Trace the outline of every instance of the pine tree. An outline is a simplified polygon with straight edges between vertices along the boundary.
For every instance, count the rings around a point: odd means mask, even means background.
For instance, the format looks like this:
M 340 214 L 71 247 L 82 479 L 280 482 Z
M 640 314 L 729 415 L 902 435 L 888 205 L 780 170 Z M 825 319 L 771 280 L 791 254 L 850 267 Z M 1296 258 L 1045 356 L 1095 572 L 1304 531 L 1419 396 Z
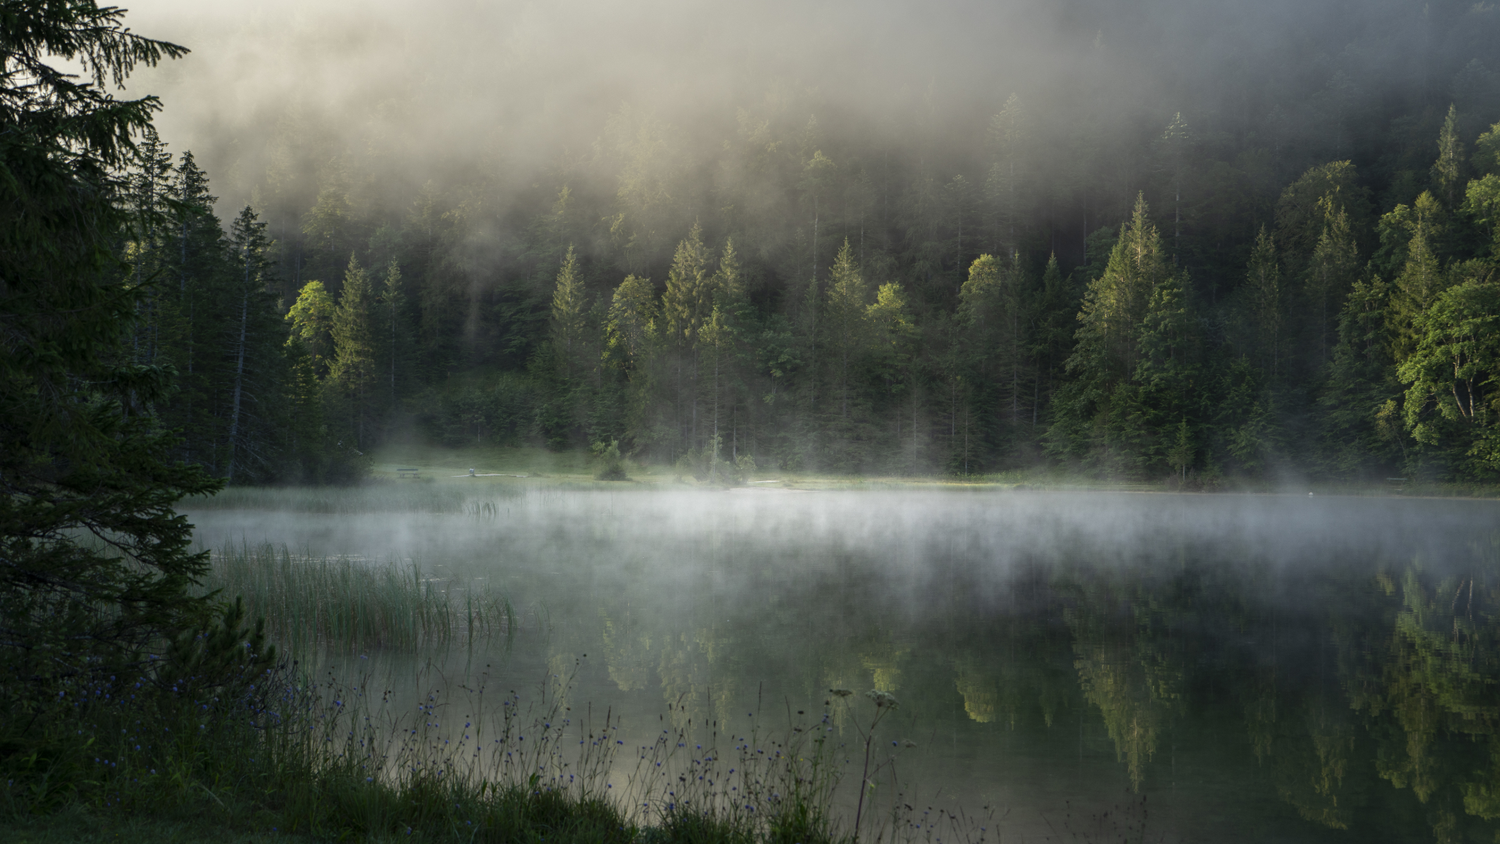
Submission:
M 638 448 L 652 443 L 659 428 L 655 413 L 658 402 L 656 392 L 659 387 L 659 339 L 657 331 L 658 311 L 655 293 L 649 279 L 630 274 L 616 289 L 604 321 L 604 354 L 610 366 L 624 382 L 621 388 L 624 392 L 624 436 Z
M 375 348 L 377 334 L 374 310 L 374 291 L 368 274 L 352 255 L 344 278 L 343 289 L 333 315 L 331 332 L 334 348 L 334 359 L 330 367 L 328 379 L 339 401 L 346 410 L 348 432 L 358 450 L 364 450 L 374 438 L 376 421 L 373 401 L 377 380 L 377 363 Z
M 1305 289 L 1310 308 L 1317 359 L 1320 365 L 1326 365 L 1333 344 L 1330 340 L 1336 332 L 1336 316 L 1341 307 L 1342 301 L 1358 270 L 1358 256 L 1347 213 L 1329 197 L 1321 202 L 1325 220 L 1324 227 L 1315 247 L 1306 277 Z
M 1171 455 L 1180 432 L 1173 426 L 1173 419 L 1199 421 L 1202 412 L 1194 327 L 1195 321 L 1190 313 L 1180 274 L 1168 274 L 1154 289 L 1140 328 L 1140 358 L 1132 380 L 1138 389 L 1137 419 L 1133 420 L 1139 456 L 1144 464 L 1154 464 L 1159 468 L 1182 468 Z
M 171 189 L 172 158 L 153 126 L 144 130 L 136 162 L 127 178 L 129 203 L 140 223 L 126 249 L 131 264 L 130 283 L 143 291 L 137 306 L 132 352 L 135 362 L 148 365 L 158 362 L 162 351 L 164 327 L 170 333 L 170 315 L 164 312 L 164 286 L 161 282 L 170 260 L 166 241 L 170 219 L 168 215 Z
M 987 447 L 1001 447 L 1001 441 L 1013 446 L 1024 422 L 1033 418 L 1028 406 L 1033 398 L 1034 375 L 1029 354 L 1029 333 L 1032 323 L 1029 297 L 1025 295 L 1024 272 L 1017 254 L 1013 253 L 1009 261 L 1004 262 L 989 255 L 982 255 L 971 264 L 968 279 L 960 290 L 958 321 L 962 328 L 961 341 L 963 362 L 975 411 L 984 420 L 983 435 Z
M 1354 284 L 1340 313 L 1339 341 L 1334 349 L 1327 380 L 1317 400 L 1322 412 L 1320 451 L 1327 470 L 1344 477 L 1377 477 L 1383 467 L 1398 467 L 1402 461 L 1400 432 L 1381 420 L 1382 408 L 1391 404 L 1400 393 L 1392 353 L 1390 286 L 1377 277 Z
M 1446 276 L 1436 250 L 1437 243 L 1442 239 L 1446 222 L 1442 208 L 1431 193 L 1423 192 L 1412 208 L 1400 205 L 1386 217 L 1396 218 L 1411 237 L 1406 246 L 1405 262 L 1393 285 L 1392 307 L 1393 349 L 1397 363 L 1403 361 L 1415 348 L 1420 331 L 1416 324 L 1419 316 L 1446 286 Z
M 242 475 L 264 475 L 273 465 L 271 428 L 273 407 L 269 400 L 280 393 L 280 348 L 283 336 L 276 324 L 271 277 L 274 264 L 268 253 L 270 246 L 264 226 L 250 207 L 244 208 L 232 225 L 228 241 L 233 263 L 226 307 L 229 316 L 226 371 L 228 403 L 224 475 L 233 484 L 237 470 Z
M 1248 300 L 1247 309 L 1254 332 L 1252 346 L 1256 363 L 1268 376 L 1272 385 L 1279 382 L 1282 351 L 1284 315 L 1282 302 L 1281 275 L 1274 244 L 1263 225 L 1254 243 L 1247 272 L 1246 291 Z
M 1070 279 L 1063 278 L 1055 253 L 1045 267 L 1036 305 L 1036 323 L 1032 333 L 1031 356 L 1037 368 L 1035 386 L 1038 394 L 1032 404 L 1034 429 L 1039 423 L 1042 410 L 1050 405 L 1070 349 L 1078 302 L 1071 289 Z
M 742 397 L 741 347 L 743 339 L 742 327 L 745 309 L 743 271 L 730 238 L 726 242 L 715 272 L 709 281 L 713 305 L 709 318 L 700 329 L 700 344 L 698 383 L 704 388 L 712 421 L 712 438 L 727 439 L 729 461 L 738 458 L 741 423 L 747 421 L 741 413 Z
M 649 279 L 631 275 L 625 278 L 614 292 L 606 326 L 606 340 L 608 348 L 629 369 L 638 369 L 650 351 L 650 345 L 655 339 L 658 311 L 653 290 Z
M 577 376 L 576 370 L 583 349 L 586 314 L 586 306 L 582 281 L 579 275 L 578 264 L 573 248 L 569 247 L 557 275 L 551 308 L 551 329 L 554 352 L 561 365 L 565 367 L 568 375 Z
M 184 496 L 210 494 L 220 485 L 203 472 L 172 459 L 173 440 L 147 411 L 150 402 L 163 397 L 169 372 L 133 361 L 132 326 L 148 289 L 122 280 L 128 269 L 111 254 L 115 240 L 136 240 L 165 226 L 165 218 L 144 219 L 130 205 L 121 173 L 139 161 L 136 141 L 158 107 L 156 99 L 117 100 L 105 92 L 107 82 L 121 83 L 135 67 L 183 56 L 184 48 L 132 34 L 122 23 L 123 11 L 80 0 L 7 4 L 0 25 L 5 57 L 0 104 L 0 276 L 0 421 L 0 560 L 0 716 L 14 721 L 44 697 L 56 700 L 58 680 L 80 683 L 146 667 L 178 634 L 206 626 L 214 603 L 193 588 L 207 570 L 207 554 L 191 552 L 191 527 L 173 508 Z M 71 61 L 84 80 L 46 63 L 47 57 Z M 101 538 L 103 548 L 80 537 Z
M 831 358 L 833 394 L 837 397 L 839 419 L 847 421 L 851 418 L 855 369 L 867 343 L 867 312 L 870 296 L 869 285 L 854 258 L 850 243 L 846 239 L 832 267 L 825 314 L 826 335 Z
M 407 350 L 407 335 L 405 325 L 406 298 L 403 286 L 401 269 L 398 260 L 392 259 L 387 266 L 378 303 L 382 309 L 381 345 L 386 364 L 383 380 L 387 389 L 386 404 L 394 408 L 398 395 L 398 369 L 405 365 Z
M 670 355 L 675 391 L 673 404 L 678 443 L 687 449 L 700 448 L 699 426 L 698 375 L 700 367 L 698 333 L 712 312 L 714 300 L 709 251 L 702 241 L 700 226 L 696 222 L 686 238 L 676 248 L 661 307 L 665 341 Z
M 208 178 L 188 151 L 179 160 L 171 190 L 174 217 L 167 232 L 165 273 L 161 281 L 162 335 L 162 359 L 177 369 L 177 389 L 171 399 L 156 406 L 164 427 L 183 432 L 181 455 L 190 462 L 201 462 L 217 470 L 212 461 L 219 417 L 212 396 L 213 359 L 219 315 L 213 311 L 212 293 L 228 273 L 222 224 L 212 210 L 217 198 L 210 193 Z
M 552 390 L 543 427 L 551 444 L 557 447 L 587 439 L 589 424 L 599 397 L 597 391 L 591 392 L 591 379 L 597 366 L 597 357 L 589 335 L 590 316 L 576 254 L 570 246 L 557 273 L 552 299 L 548 369 L 544 376 L 551 381 Z
M 1457 207 L 1462 185 L 1462 177 L 1464 145 L 1459 136 L 1458 125 L 1458 113 L 1455 105 L 1450 105 L 1437 141 L 1438 156 L 1431 169 L 1432 184 L 1448 209 L 1453 209 Z
M 916 361 L 918 337 L 917 330 L 904 290 L 896 282 L 880 285 L 866 315 L 872 342 L 872 369 L 881 389 L 884 406 L 895 419 L 894 443 L 897 454 L 903 444 L 903 419 L 911 412 L 902 407 L 903 403 L 915 402 Z M 891 463 L 898 462 L 893 453 Z
M 1137 444 L 1121 441 L 1137 397 L 1131 381 L 1141 360 L 1141 330 L 1158 287 L 1173 275 L 1166 262 L 1158 232 L 1151 222 L 1143 195 L 1138 199 L 1131 219 L 1122 229 L 1103 274 L 1089 284 L 1078 319 L 1081 324 L 1076 333 L 1074 349 L 1065 366 L 1069 378 L 1054 397 L 1054 421 L 1047 435 L 1047 449 L 1061 458 L 1086 459 L 1109 470 L 1133 467 L 1140 456 L 1130 450 Z

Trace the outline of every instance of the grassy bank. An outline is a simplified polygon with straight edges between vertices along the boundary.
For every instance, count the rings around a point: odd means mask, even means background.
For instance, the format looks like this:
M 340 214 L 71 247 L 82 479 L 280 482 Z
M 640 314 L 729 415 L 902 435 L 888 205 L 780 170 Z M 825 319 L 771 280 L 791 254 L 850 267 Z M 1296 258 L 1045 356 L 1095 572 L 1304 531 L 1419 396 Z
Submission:
M 762 469 L 745 478 L 749 486 L 807 489 L 901 489 L 970 488 L 1162 492 L 1303 493 L 1351 495 L 1446 497 L 1500 497 L 1500 485 L 1474 482 L 1449 482 L 1409 478 L 1381 479 L 1370 483 L 1316 479 L 1294 472 L 1275 479 L 1195 478 L 1181 484 L 1176 478 L 1138 479 L 1110 479 L 1048 466 L 972 475 L 838 475 Z M 536 448 L 477 447 L 453 449 L 419 445 L 392 445 L 375 450 L 370 481 L 397 489 L 419 487 L 494 492 L 556 487 L 620 488 L 628 486 L 674 488 L 705 486 L 671 466 L 624 461 L 628 483 L 597 481 L 599 464 L 587 452 L 552 452 Z M 419 469 L 417 478 L 402 477 L 398 469 Z M 395 491 L 381 494 L 397 497 Z
M 872 801 L 851 818 L 833 811 L 834 793 L 847 774 L 860 782 L 881 780 L 881 767 L 869 764 L 873 730 L 861 730 L 853 747 L 832 744 L 831 710 L 848 702 L 831 696 L 828 711 L 768 733 L 666 730 L 649 746 L 626 747 L 609 716 L 594 724 L 563 706 L 565 688 L 544 684 L 528 701 L 511 691 L 495 699 L 485 676 L 451 694 L 434 687 L 415 707 L 399 706 L 378 680 L 347 682 L 330 675 L 315 683 L 284 666 L 240 676 L 221 683 L 154 688 L 146 678 L 110 682 L 71 693 L 42 715 L 42 730 L 30 740 L 33 753 L 4 756 L 8 788 L 0 799 L 0 832 L 10 840 L 44 841 L 101 840 L 102 831 L 139 840 L 216 841 L 303 840 L 521 842 L 701 842 L 803 844 L 900 840 L 986 840 L 987 828 L 965 817 L 911 812 L 878 812 Z M 876 700 L 860 712 L 872 727 L 887 702 Z M 14 751 L 17 731 L 5 729 L 8 750 Z M 836 760 L 853 755 L 853 768 Z
M 506 600 L 483 586 L 425 579 L 413 563 L 303 558 L 264 545 L 217 550 L 208 586 L 242 598 L 215 628 L 131 672 L 65 681 L 56 697 L 10 710 L 0 722 L 0 838 L 19 841 L 142 840 L 224 842 L 283 840 L 558 842 L 774 842 L 778 844 L 932 839 L 983 840 L 987 832 L 964 818 L 902 812 L 898 801 L 837 811 L 839 783 L 889 780 L 889 761 L 870 767 L 874 725 L 894 701 L 831 694 L 824 711 L 792 717 L 775 729 L 695 725 L 664 731 L 649 745 L 627 748 L 611 715 L 593 718 L 566 708 L 568 678 L 549 678 L 525 695 L 500 690 L 485 673 L 456 681 L 435 668 L 413 677 L 353 675 L 341 668 L 309 674 L 307 655 L 360 651 L 415 655 L 512 635 L 517 617 Z M 836 743 L 829 726 L 837 710 L 842 722 L 860 725 L 852 745 Z M 273 655 L 248 619 L 252 610 L 266 619 L 265 630 L 284 647 Z

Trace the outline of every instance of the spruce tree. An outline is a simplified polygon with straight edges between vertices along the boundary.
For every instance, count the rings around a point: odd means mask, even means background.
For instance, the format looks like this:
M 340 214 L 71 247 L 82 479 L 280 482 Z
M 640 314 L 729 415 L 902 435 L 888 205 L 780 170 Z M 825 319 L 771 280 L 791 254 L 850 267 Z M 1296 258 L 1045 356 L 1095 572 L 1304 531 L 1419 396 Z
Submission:
M 1137 201 L 1131 220 L 1123 227 L 1103 273 L 1088 286 L 1080 314 L 1074 349 L 1065 366 L 1069 379 L 1056 393 L 1054 421 L 1047 434 L 1047 449 L 1060 458 L 1083 459 L 1112 469 L 1131 468 L 1139 456 L 1131 451 L 1136 445 L 1122 440 L 1136 401 L 1132 380 L 1142 357 L 1142 326 L 1151 308 L 1157 288 L 1172 276 L 1156 227 L 1151 222 L 1143 195 Z
M 279 461 L 273 431 L 279 424 L 280 404 L 274 400 L 283 390 L 284 360 L 280 352 L 286 334 L 277 316 L 274 294 L 274 264 L 265 225 L 247 205 L 234 220 L 226 243 L 229 265 L 219 312 L 228 318 L 222 322 L 222 393 L 225 404 L 225 443 L 223 472 L 228 482 L 267 477 L 276 471 Z
M 838 402 L 838 419 L 849 420 L 852 407 L 854 370 L 867 345 L 867 310 L 870 303 L 869 285 L 853 256 L 850 242 L 846 239 L 831 270 L 825 320 L 830 358 L 833 392 Z
M 1311 323 L 1311 343 L 1319 366 L 1326 365 L 1330 355 L 1337 328 L 1335 318 L 1358 269 L 1358 255 L 1347 213 L 1342 206 L 1335 205 L 1331 196 L 1321 202 L 1325 218 L 1324 229 L 1317 242 L 1306 274 L 1305 297 L 1308 304 L 1308 317 Z
M 334 359 L 329 372 L 329 380 L 349 426 L 346 433 L 352 437 L 356 449 L 362 450 L 368 446 L 375 435 L 376 416 L 374 402 L 378 374 L 375 347 L 377 337 L 373 286 L 366 270 L 351 256 L 344 278 L 343 289 L 333 315 L 331 331 L 334 348 Z
M 126 269 L 111 252 L 114 242 L 142 239 L 166 224 L 158 209 L 132 209 L 121 173 L 141 160 L 137 140 L 159 106 L 155 99 L 118 100 L 105 91 L 106 84 L 120 85 L 135 67 L 182 56 L 184 48 L 130 33 L 117 8 L 100 8 L 90 0 L 28 0 L 6 4 L 0 23 L 0 213 L 0 528 L 0 717 L 12 723 L 44 695 L 56 695 L 55 683 L 124 671 L 164 649 L 173 636 L 206 623 L 213 601 L 195 595 L 194 584 L 207 570 L 207 554 L 190 551 L 191 527 L 173 508 L 183 496 L 209 494 L 219 486 L 208 474 L 172 459 L 173 440 L 147 411 L 169 383 L 169 370 L 135 360 L 132 330 L 152 288 L 125 280 Z M 82 80 L 49 63 L 65 61 L 83 69 Z
M 1280 365 L 1283 354 L 1283 330 L 1285 318 L 1282 303 L 1281 273 L 1274 244 L 1263 225 L 1255 241 L 1247 270 L 1246 287 L 1246 314 L 1252 327 L 1251 350 L 1256 363 L 1269 378 L 1272 384 L 1276 384 L 1281 376 Z

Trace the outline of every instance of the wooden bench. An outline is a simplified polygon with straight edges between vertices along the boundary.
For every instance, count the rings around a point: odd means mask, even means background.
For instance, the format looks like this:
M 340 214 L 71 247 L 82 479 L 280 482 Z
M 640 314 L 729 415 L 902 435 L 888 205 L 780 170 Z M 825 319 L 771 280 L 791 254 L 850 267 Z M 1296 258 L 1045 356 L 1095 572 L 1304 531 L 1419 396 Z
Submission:
M 398 478 L 403 478 L 409 475 L 413 478 L 419 478 L 419 469 L 415 468 L 399 468 L 395 470 L 398 474 Z

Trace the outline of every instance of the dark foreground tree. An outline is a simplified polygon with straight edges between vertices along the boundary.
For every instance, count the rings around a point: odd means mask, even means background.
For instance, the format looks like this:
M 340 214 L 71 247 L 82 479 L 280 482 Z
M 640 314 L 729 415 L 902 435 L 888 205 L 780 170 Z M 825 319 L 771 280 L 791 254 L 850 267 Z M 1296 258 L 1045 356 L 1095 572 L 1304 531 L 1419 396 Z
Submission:
M 98 7 L 93 0 L 0 0 L 0 691 L 0 721 L 14 719 L 57 682 L 92 672 L 109 672 L 166 650 L 171 636 L 205 627 L 214 603 L 192 595 L 193 582 L 206 570 L 206 555 L 189 552 L 191 526 L 173 508 L 184 495 L 213 493 L 220 482 L 169 457 L 173 438 L 158 427 L 149 410 L 169 384 L 170 371 L 132 363 L 125 342 L 152 279 L 126 278 L 112 247 L 136 236 L 146 223 L 121 200 L 127 172 L 138 160 L 135 139 L 149 126 L 156 99 L 118 100 L 110 94 L 136 66 L 182 56 L 186 49 L 133 34 L 122 25 L 122 10 Z M 81 78 L 56 69 L 64 61 L 83 69 Z

